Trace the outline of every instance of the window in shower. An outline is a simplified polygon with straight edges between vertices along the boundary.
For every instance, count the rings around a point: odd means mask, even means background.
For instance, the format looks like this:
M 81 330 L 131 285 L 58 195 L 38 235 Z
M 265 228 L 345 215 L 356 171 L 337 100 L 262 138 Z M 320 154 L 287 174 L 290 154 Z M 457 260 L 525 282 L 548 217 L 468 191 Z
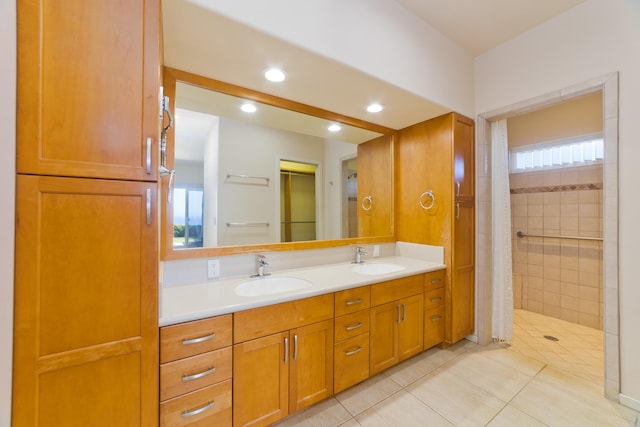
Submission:
M 515 148 L 509 150 L 510 166 L 510 172 L 515 173 L 578 166 L 582 166 L 601 163 L 604 156 L 604 144 L 602 134 L 594 134 L 590 135 Z

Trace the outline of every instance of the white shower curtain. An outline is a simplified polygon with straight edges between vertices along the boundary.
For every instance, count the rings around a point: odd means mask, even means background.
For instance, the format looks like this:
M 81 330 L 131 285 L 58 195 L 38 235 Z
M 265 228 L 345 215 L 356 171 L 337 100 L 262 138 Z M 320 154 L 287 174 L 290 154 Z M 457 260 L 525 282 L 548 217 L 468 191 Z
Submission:
M 512 257 L 511 242 L 511 223 L 510 200 L 508 147 L 507 140 L 507 123 L 505 119 L 491 123 L 492 190 L 492 211 L 492 277 L 493 281 L 492 294 L 492 341 L 511 343 L 513 323 Z

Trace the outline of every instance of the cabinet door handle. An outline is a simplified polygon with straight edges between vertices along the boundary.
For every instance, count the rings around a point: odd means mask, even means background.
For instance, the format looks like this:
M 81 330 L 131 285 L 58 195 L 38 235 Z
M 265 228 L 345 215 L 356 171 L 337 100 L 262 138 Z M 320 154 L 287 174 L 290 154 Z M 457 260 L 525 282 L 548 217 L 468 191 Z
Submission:
M 438 298 L 432 298 L 431 301 L 433 303 L 439 302 L 443 299 L 440 297 L 436 297 Z
M 402 317 L 402 321 L 406 321 L 406 304 L 403 303 L 402 306 L 403 312 Z
M 349 325 L 345 327 L 346 331 L 351 331 L 359 328 L 363 326 L 363 324 L 362 322 L 358 322 L 358 323 L 351 325 Z
M 151 189 L 147 189 L 146 192 L 146 221 L 147 225 L 151 225 L 152 220 L 151 207 Z
M 147 174 L 151 174 L 151 156 L 152 142 L 152 138 L 150 137 L 146 139 L 146 159 L 145 166 L 146 172 Z
M 186 339 L 182 341 L 182 344 L 185 345 L 195 344 L 207 341 L 211 339 L 215 338 L 216 334 L 215 333 L 211 333 L 211 334 L 204 336 L 192 339 Z
M 182 418 L 186 418 L 194 416 L 202 413 L 214 407 L 216 403 L 215 401 L 212 401 L 200 408 L 190 411 L 185 411 L 181 414 Z
M 442 278 L 437 278 L 439 279 L 432 279 L 431 282 L 433 284 L 441 283 L 442 282 Z
M 397 309 L 397 323 L 400 323 L 401 321 L 401 307 L 399 303 L 396 307 Z
M 456 204 L 456 219 L 457 221 L 460 217 L 460 204 L 458 201 Z
M 461 184 L 458 180 L 456 183 L 457 190 L 456 191 L 456 197 L 459 197 L 460 195 L 461 188 Z
M 285 364 L 288 362 L 289 344 L 289 340 L 288 338 L 284 338 L 284 362 Z
M 356 354 L 363 350 L 363 347 L 359 346 L 355 349 L 350 351 L 345 351 L 345 355 L 347 356 L 351 356 Z
M 213 367 L 206 370 L 196 374 L 185 376 L 182 377 L 182 381 L 185 382 L 193 380 L 198 379 L 211 374 L 215 372 L 216 369 L 217 368 Z
M 434 322 L 439 320 L 443 317 L 439 315 L 431 317 L 431 321 L 435 321 Z
M 358 299 L 347 301 L 346 304 L 348 306 L 350 306 L 358 304 L 363 302 L 363 298 L 356 298 Z
M 294 334 L 294 342 L 293 359 L 296 360 L 297 360 L 298 352 L 298 335 L 296 334 Z

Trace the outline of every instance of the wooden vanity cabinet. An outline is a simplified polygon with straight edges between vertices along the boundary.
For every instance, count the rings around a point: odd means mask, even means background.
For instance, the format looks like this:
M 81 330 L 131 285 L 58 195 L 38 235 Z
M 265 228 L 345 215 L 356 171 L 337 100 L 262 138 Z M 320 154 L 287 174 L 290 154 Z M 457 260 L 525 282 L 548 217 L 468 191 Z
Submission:
M 423 296 L 424 290 L 423 275 L 416 275 L 371 285 L 370 334 L 370 375 L 376 374 L 416 354 L 420 353 L 423 349 Z
M 398 132 L 396 158 L 398 206 L 396 221 L 398 240 L 415 243 L 443 246 L 446 267 L 445 302 L 445 341 L 451 345 L 474 332 L 475 217 L 474 148 L 474 121 L 456 113 L 450 113 L 411 126 Z
M 324 295 L 234 313 L 233 416 L 235 426 L 262 426 L 270 424 L 285 416 L 333 395 L 334 298 L 332 293 Z
M 335 311 L 334 380 L 334 393 L 337 393 L 369 378 L 369 355 L 370 305 L 370 286 L 364 286 L 335 293 Z
M 392 222 L 393 214 L 393 153 L 394 149 L 391 135 L 385 135 L 358 145 L 357 151 L 358 169 L 358 188 L 357 213 L 358 237 L 388 236 L 393 234 Z
M 424 289 L 425 287 L 424 300 L 424 349 L 430 348 L 444 341 L 445 333 L 444 314 L 445 284 L 446 277 L 445 269 L 431 272 L 425 274 Z
M 167 427 L 190 425 L 197 423 L 231 427 L 232 422 L 232 316 L 230 314 L 160 328 L 160 426 Z

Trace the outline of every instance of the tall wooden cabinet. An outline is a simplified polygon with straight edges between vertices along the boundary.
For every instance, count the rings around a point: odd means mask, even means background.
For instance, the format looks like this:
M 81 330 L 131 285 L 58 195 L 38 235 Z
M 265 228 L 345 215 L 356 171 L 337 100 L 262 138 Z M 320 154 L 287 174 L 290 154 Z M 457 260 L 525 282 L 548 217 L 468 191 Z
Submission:
M 472 120 L 455 113 L 450 113 L 409 127 L 399 131 L 396 156 L 397 176 L 397 237 L 401 241 L 444 246 L 446 270 L 445 297 L 445 342 L 450 343 L 457 342 L 474 331 L 474 279 L 475 239 L 474 124 Z
M 94 2 L 75 0 L 18 0 L 18 30 L 16 252 L 13 394 L 13 426 L 102 426 L 129 425 L 158 426 L 157 201 L 157 160 L 159 64 L 159 6 L 157 0 Z

